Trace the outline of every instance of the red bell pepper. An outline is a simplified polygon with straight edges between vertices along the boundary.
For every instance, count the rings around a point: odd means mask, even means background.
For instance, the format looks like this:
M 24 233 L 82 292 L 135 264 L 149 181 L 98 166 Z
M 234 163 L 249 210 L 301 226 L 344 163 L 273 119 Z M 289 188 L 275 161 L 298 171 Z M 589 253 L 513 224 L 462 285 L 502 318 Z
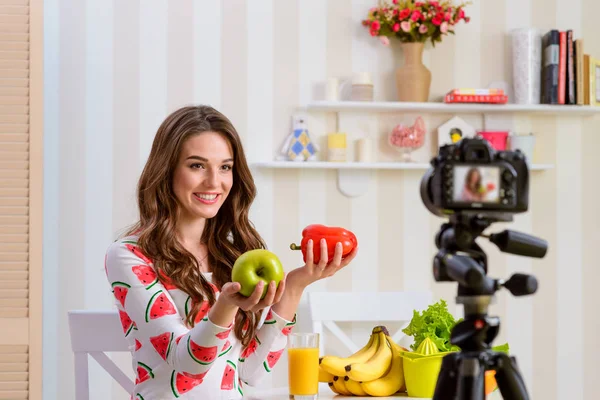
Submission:
M 306 262 L 307 246 L 309 240 L 313 239 L 313 263 L 319 263 L 321 256 L 321 250 L 320 241 L 323 237 L 327 241 L 328 253 L 328 262 L 332 261 L 334 256 L 336 243 L 341 242 L 342 246 L 342 259 L 351 253 L 357 245 L 357 239 L 354 233 L 346 229 L 339 227 L 330 227 L 319 224 L 312 224 L 304 228 L 302 232 L 302 237 L 301 246 L 297 246 L 294 242 L 289 247 L 293 250 L 302 250 L 304 263 Z

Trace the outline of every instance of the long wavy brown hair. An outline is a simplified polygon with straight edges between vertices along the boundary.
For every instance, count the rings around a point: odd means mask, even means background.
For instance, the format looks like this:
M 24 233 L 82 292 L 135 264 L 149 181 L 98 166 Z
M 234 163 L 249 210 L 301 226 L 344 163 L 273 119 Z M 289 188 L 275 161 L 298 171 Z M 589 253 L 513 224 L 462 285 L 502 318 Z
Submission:
M 207 300 L 212 307 L 216 299 L 209 282 L 201 275 L 198 260 L 179 243 L 176 233 L 176 224 L 180 210 L 172 185 L 172 179 L 184 142 L 191 137 L 209 131 L 216 132 L 224 136 L 229 142 L 233 151 L 233 184 L 228 196 L 215 217 L 207 219 L 201 241 L 207 245 L 209 262 L 213 270 L 213 282 L 220 290 L 225 283 L 231 281 L 231 270 L 236 259 L 248 250 L 266 247 L 264 242 L 249 220 L 249 209 L 256 195 L 256 189 L 238 133 L 228 118 L 210 106 L 182 107 L 168 116 L 158 129 L 149 156 L 138 183 L 137 196 L 140 217 L 138 222 L 125 233 L 139 235 L 138 246 L 152 260 L 159 275 L 191 296 L 193 304 L 186 320 L 187 324 L 192 327 L 203 301 Z M 257 313 L 240 310 L 235 317 L 234 333 L 245 347 L 253 337 L 259 319 Z

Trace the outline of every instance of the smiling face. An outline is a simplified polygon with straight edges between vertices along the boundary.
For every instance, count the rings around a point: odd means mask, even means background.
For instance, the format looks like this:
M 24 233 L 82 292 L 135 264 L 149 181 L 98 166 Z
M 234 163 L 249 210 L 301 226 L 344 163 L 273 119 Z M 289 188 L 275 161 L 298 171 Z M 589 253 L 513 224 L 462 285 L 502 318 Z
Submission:
M 202 218 L 207 219 L 215 216 L 229 195 L 233 184 L 233 152 L 230 144 L 226 138 L 218 133 L 210 131 L 189 137 L 183 144 L 173 176 L 173 189 L 181 210 L 181 217 L 190 220 Z

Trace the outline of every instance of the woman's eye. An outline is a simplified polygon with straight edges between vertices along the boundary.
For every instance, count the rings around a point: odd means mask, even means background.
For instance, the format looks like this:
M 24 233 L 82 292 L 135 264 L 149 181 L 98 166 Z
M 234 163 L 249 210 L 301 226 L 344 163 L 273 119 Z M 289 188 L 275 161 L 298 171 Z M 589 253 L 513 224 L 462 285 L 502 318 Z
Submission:
M 196 169 L 203 168 L 203 165 L 199 163 L 193 163 L 195 164 L 191 164 L 190 166 L 192 169 Z
M 224 165 L 222 168 L 226 171 L 230 171 L 232 169 L 232 165 Z

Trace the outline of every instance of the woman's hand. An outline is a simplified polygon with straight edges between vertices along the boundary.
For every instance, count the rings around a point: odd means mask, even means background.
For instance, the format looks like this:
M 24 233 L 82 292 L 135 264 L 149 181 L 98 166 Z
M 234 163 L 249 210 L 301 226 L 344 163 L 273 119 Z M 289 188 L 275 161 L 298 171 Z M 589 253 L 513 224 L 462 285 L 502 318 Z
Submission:
M 228 282 L 223 286 L 219 295 L 218 301 L 225 301 L 228 305 L 237 307 L 245 311 L 251 311 L 255 312 L 270 306 L 279 302 L 284 292 L 286 283 L 286 277 L 284 277 L 277 287 L 275 281 L 270 281 L 265 297 L 261 300 L 260 298 L 263 292 L 265 283 L 261 280 L 256 286 L 252 294 L 248 298 L 238 293 L 242 286 L 236 282 Z
M 355 257 L 358 250 L 358 246 L 355 247 L 352 252 L 342 259 L 343 248 L 340 242 L 336 244 L 334 256 L 331 262 L 327 262 L 329 258 L 327 241 L 323 238 L 320 243 L 321 254 L 319 263 L 315 264 L 313 254 L 314 244 L 312 240 L 307 241 L 306 256 L 306 261 L 305 265 L 290 272 L 289 277 L 288 286 L 293 286 L 302 290 L 307 286 L 319 280 L 332 276 L 351 262 Z

